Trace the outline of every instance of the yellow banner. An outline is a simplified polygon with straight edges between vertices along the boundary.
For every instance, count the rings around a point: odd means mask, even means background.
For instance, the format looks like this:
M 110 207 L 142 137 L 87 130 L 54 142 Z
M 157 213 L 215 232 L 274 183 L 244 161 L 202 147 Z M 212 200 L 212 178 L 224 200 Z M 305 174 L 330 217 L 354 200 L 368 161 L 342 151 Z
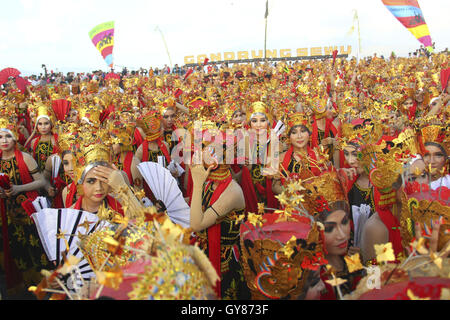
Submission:
M 266 50 L 266 58 L 285 58 L 294 57 L 317 56 L 325 56 L 332 55 L 333 50 L 338 50 L 338 54 L 346 54 L 350 55 L 352 48 L 349 44 L 345 50 L 345 46 L 329 46 L 321 47 L 299 48 L 294 50 L 290 49 L 280 49 Z M 202 64 L 208 57 L 209 62 L 238 60 L 255 59 L 260 59 L 264 58 L 264 50 L 253 50 L 249 51 L 227 52 L 220 53 L 202 54 L 195 56 L 194 55 L 184 56 L 184 64 L 196 64 L 194 63 Z

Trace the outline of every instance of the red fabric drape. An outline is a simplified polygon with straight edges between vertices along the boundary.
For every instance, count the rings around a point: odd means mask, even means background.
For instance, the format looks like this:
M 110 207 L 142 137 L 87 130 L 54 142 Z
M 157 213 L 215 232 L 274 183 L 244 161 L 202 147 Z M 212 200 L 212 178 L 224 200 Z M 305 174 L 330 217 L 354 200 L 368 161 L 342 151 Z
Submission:
M 72 206 L 77 190 L 77 185 L 75 181 L 71 183 L 68 188 L 68 192 L 67 196 L 65 200 L 65 207 L 68 208 Z
M 221 261 L 221 226 L 219 222 L 207 229 L 208 235 L 208 246 L 209 250 L 208 255 L 210 260 L 212 264 L 216 270 L 220 278 L 221 274 L 221 267 L 220 269 Z M 209 205 L 212 206 L 216 202 L 232 181 L 231 174 L 227 179 L 221 181 L 213 193 Z M 215 287 L 216 294 L 220 299 L 221 295 L 221 288 L 220 281 L 218 281 Z M 208 188 L 209 184 L 214 182 L 210 181 L 206 188 Z
M 374 196 L 375 208 L 380 218 L 388 230 L 389 236 L 389 242 L 391 242 L 396 257 L 403 252 L 402 239 L 400 231 L 400 225 L 398 219 L 393 215 L 392 210 L 393 206 L 392 204 L 384 205 L 380 203 L 381 199 L 381 195 L 380 191 L 376 188 L 374 188 Z M 393 193 L 393 198 L 395 195 Z

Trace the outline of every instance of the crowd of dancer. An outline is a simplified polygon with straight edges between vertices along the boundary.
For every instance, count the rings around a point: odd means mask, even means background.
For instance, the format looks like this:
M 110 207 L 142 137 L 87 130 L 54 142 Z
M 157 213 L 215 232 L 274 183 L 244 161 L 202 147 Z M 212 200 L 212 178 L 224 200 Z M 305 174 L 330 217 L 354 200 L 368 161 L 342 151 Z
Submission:
M 448 54 L 443 53 L 427 56 L 351 59 L 306 60 L 290 62 L 223 65 L 219 68 L 198 67 L 182 73 L 109 74 L 66 82 L 37 82 L 20 91 L 12 78 L 5 86 L 0 99 L 0 163 L 1 259 L 7 287 L 6 297 L 12 298 L 29 291 L 37 297 L 94 299 L 100 296 L 121 299 L 450 299 L 449 259 L 450 247 L 449 103 L 450 97 Z M 63 215 L 84 211 L 97 216 L 107 227 L 81 231 L 81 222 L 73 223 L 73 230 L 62 230 L 61 224 L 38 224 L 36 198 L 48 208 L 67 208 Z M 148 180 L 176 182 L 187 209 L 177 218 Z M 69 258 L 78 246 L 93 272 L 80 278 L 81 286 L 69 286 L 67 275 L 81 266 Z M 61 244 L 67 253 L 55 259 L 43 238 L 64 239 L 64 231 L 80 239 Z M 144 172 L 142 167 L 153 162 L 168 170 Z

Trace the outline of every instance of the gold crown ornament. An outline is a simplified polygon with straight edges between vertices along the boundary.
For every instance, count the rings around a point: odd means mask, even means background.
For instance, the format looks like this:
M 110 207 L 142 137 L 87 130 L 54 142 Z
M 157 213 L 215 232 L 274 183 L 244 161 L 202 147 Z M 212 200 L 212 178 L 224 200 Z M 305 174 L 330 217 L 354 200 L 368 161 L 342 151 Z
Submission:
M 90 93 L 97 93 L 99 89 L 99 82 L 95 80 L 91 80 L 86 84 L 86 88 L 89 94 Z
M 1 117 L 0 118 L 0 131 L 4 131 L 9 133 L 12 135 L 14 140 L 17 140 L 18 138 L 18 133 L 16 125 L 16 122 L 12 121 L 13 119 L 5 115 Z
M 76 145 L 78 141 L 78 125 L 74 123 L 64 122 L 58 122 L 56 126 L 57 130 L 58 138 L 58 149 L 61 155 L 63 151 L 71 151 L 73 154 L 75 151 Z
M 400 228 L 403 244 L 406 248 L 416 237 L 414 223 L 419 223 L 423 232 L 428 236 L 430 235 L 434 221 L 438 221 L 439 219 L 441 225 L 439 229 L 438 244 L 437 251 L 441 251 L 445 245 L 450 239 L 450 207 L 448 201 L 450 194 L 450 189 L 443 187 L 443 190 L 433 190 L 425 192 L 413 194 L 407 197 L 403 192 L 402 199 L 402 206 L 400 222 Z
M 438 125 L 429 125 L 424 127 L 420 130 L 422 141 L 424 144 L 428 142 L 442 143 L 444 139 L 445 135 L 445 127 Z
M 107 128 L 110 134 L 111 138 L 111 144 L 121 144 L 121 151 L 132 151 L 132 144 L 134 136 L 134 129 L 136 128 L 128 123 L 123 123 L 119 120 L 111 119 L 107 124 Z
M 84 105 L 79 106 L 78 113 L 79 111 L 79 118 L 81 122 L 87 123 L 93 126 L 98 127 L 100 126 L 100 119 L 101 111 L 100 107 L 99 107 L 92 105 L 82 104 Z
M 157 139 L 161 136 L 161 117 L 160 113 L 155 110 L 150 110 L 150 111 L 143 115 L 137 119 L 137 126 L 143 129 L 144 132 L 146 136 L 146 140 L 151 141 L 153 141 Z
M 317 96 L 313 97 L 310 101 L 310 106 L 311 108 L 314 112 L 316 116 L 316 119 L 320 119 L 324 117 L 325 117 L 327 109 L 328 98 L 324 95 L 322 96 Z
M 335 204 L 339 202 L 346 202 L 348 205 L 347 196 L 343 183 L 335 170 L 331 171 L 324 171 L 321 175 L 312 177 L 304 180 L 302 184 L 304 190 L 300 193 L 304 196 L 302 204 L 307 212 L 311 215 L 314 216 L 323 212 L 331 213 Z
M 304 295 L 306 290 L 305 286 L 311 273 L 328 263 L 324 258 L 323 247 L 323 239 L 318 225 L 309 221 L 298 221 L 294 219 L 283 221 L 279 220 L 268 223 L 263 223 L 265 215 L 263 215 L 259 226 L 257 221 L 252 226 L 247 222 L 241 232 L 242 264 L 244 275 L 253 300 L 259 300 L 298 299 Z M 286 233 L 289 233 L 289 238 L 286 238 Z M 250 213 L 248 220 L 253 217 Z
M 42 118 L 47 118 L 53 125 L 56 121 L 56 118 L 54 114 L 53 109 L 49 106 L 40 101 L 31 107 L 34 109 L 35 120 L 36 118 L 35 123 L 36 123 Z
M 255 101 L 250 105 L 248 110 L 247 113 L 247 121 L 249 122 L 253 116 L 254 117 L 257 114 L 261 114 L 265 115 L 269 122 L 270 124 L 272 121 L 272 115 L 267 104 L 261 101 Z
M 79 129 L 79 134 L 77 143 L 78 147 L 77 153 L 75 154 L 76 162 L 76 166 L 74 170 L 77 183 L 82 185 L 86 173 L 91 169 L 96 166 L 97 163 L 111 163 L 112 158 L 112 154 L 109 136 L 109 132 L 107 130 L 99 128 L 94 131 L 89 126 L 84 126 Z
M 404 130 L 399 134 L 397 138 L 393 139 L 393 141 L 396 145 L 400 145 L 402 149 L 403 150 L 408 152 L 409 154 L 414 155 L 420 153 L 422 151 L 419 144 L 416 131 L 411 128 L 407 128 Z
M 297 112 L 292 114 L 287 117 L 287 125 L 288 129 L 287 132 L 288 132 L 294 127 L 299 125 L 304 126 L 308 129 L 311 134 L 312 130 L 312 125 L 310 117 L 308 117 L 305 113 Z

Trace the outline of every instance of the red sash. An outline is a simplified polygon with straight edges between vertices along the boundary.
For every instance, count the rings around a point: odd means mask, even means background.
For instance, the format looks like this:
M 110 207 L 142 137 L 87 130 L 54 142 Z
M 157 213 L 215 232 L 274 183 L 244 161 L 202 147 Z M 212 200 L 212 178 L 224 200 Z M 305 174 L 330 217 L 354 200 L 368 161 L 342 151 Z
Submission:
M 135 185 L 134 184 L 134 183 L 131 171 L 131 166 L 133 157 L 133 153 L 132 151 L 128 151 L 125 157 L 123 166 L 123 170 L 127 175 L 131 186 Z
M 68 188 L 68 192 L 67 196 L 65 200 L 65 207 L 68 208 L 72 206 L 77 190 L 77 185 L 75 181 L 71 183 Z
M 137 146 L 136 147 L 136 148 L 140 146 L 144 140 L 140 132 L 136 127 L 134 133 L 134 138 L 133 145 Z
M 388 205 L 384 205 L 380 204 L 380 199 L 381 195 L 378 189 L 374 187 L 374 196 L 375 208 L 380 218 L 388 230 L 389 236 L 389 240 L 392 244 L 393 250 L 396 257 L 401 253 L 403 253 L 402 239 L 400 231 L 400 225 L 398 220 L 393 214 L 391 210 L 393 206 L 392 204 Z
M 221 276 L 221 223 L 216 223 L 215 225 L 211 226 L 207 229 L 208 235 L 208 247 L 209 249 L 208 256 L 212 264 L 216 270 L 220 278 Z M 223 181 L 222 180 L 214 191 L 210 200 L 209 206 L 211 206 L 218 200 L 220 196 L 226 189 L 232 181 L 231 174 L 228 178 Z M 221 285 L 219 280 L 216 285 L 215 289 L 217 294 L 220 299 L 221 297 Z M 208 187 L 213 181 L 207 184 L 206 190 Z
M 255 186 L 253 183 L 250 172 L 247 166 L 243 166 L 242 168 L 241 185 L 243 192 L 246 206 L 245 211 L 247 213 L 251 212 L 254 213 L 258 212 L 257 203 L 258 203 L 257 196 L 255 190 L 254 191 Z
M 20 150 L 16 149 L 15 152 L 15 157 L 17 162 L 20 175 L 22 182 L 23 185 L 33 182 L 34 180 L 32 176 L 29 172 L 29 170 L 23 158 L 23 154 Z M 28 191 L 27 193 L 26 191 L 27 198 L 28 198 L 32 201 L 38 196 L 38 192 L 36 191 Z

